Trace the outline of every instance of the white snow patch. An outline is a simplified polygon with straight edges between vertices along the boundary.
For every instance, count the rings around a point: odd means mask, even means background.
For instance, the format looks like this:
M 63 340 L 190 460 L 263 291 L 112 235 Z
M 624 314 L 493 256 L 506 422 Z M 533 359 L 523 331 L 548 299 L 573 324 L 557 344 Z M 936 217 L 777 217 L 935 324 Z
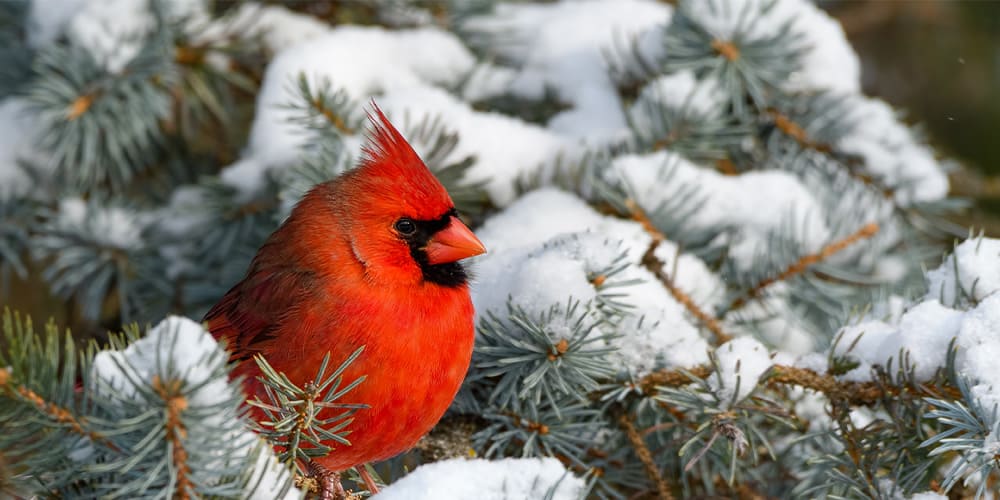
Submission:
M 302 147 L 311 135 L 301 125 L 288 121 L 296 113 L 286 107 L 297 102 L 295 81 L 303 73 L 315 89 L 329 82 L 334 90 L 343 90 L 347 96 L 360 106 L 371 96 L 397 89 L 438 84 L 454 87 L 473 67 L 476 59 L 452 34 L 432 28 L 391 31 L 375 27 L 342 26 L 301 43 L 289 46 L 277 54 L 268 66 L 257 100 L 256 114 L 251 129 L 248 148 L 243 157 L 234 167 L 235 172 L 224 173 L 225 180 L 244 190 L 255 190 L 263 182 L 266 169 L 286 166 L 300 157 Z
M 33 147 L 40 132 L 36 116 L 29 111 L 26 102 L 16 98 L 8 98 L 0 101 L 0 196 L 19 195 L 27 193 L 34 187 L 29 177 L 21 166 L 20 161 L 24 160 L 42 168 L 51 167 L 44 154 Z
M 659 76 L 644 87 L 630 109 L 629 114 L 635 128 L 651 127 L 650 118 L 646 112 L 648 107 L 668 109 L 675 113 L 685 112 L 689 115 L 704 116 L 721 116 L 725 111 L 724 107 L 727 103 L 727 97 L 716 79 L 709 77 L 699 80 L 692 71 L 684 70 L 670 74 Z
M 738 337 L 718 347 L 715 352 L 719 367 L 716 376 L 710 378 L 709 382 L 722 404 L 726 406 L 737 403 L 745 398 L 755 389 L 760 377 L 772 366 L 772 360 L 766 347 L 754 338 L 750 337 Z
M 154 378 L 169 374 L 183 378 L 186 387 L 198 387 L 186 395 L 191 407 L 210 406 L 233 396 L 233 389 L 226 377 L 214 377 L 228 360 L 228 355 L 201 325 L 187 318 L 176 316 L 169 316 L 148 332 L 146 336 L 134 342 L 121 351 L 105 350 L 95 355 L 91 368 L 91 378 L 102 380 L 121 397 L 129 398 L 136 397 L 139 392 L 136 382 L 151 384 Z
M 67 22 L 57 18 L 52 24 L 43 23 L 47 32 L 43 34 L 48 37 L 54 28 L 66 22 L 66 34 L 73 43 L 86 49 L 94 55 L 98 62 L 114 73 L 120 72 L 135 56 L 141 48 L 144 38 L 156 27 L 156 20 L 150 6 L 151 0 L 85 0 L 83 4 L 71 3 L 69 9 L 79 9 Z M 192 19 L 206 20 L 208 14 L 203 0 L 176 0 L 168 3 L 164 2 L 167 20 Z
M 300 43 L 319 37 L 331 31 L 331 26 L 317 18 L 292 11 L 281 5 L 265 5 L 250 2 L 240 5 L 235 11 L 213 23 L 201 36 L 209 39 L 230 34 L 246 39 L 260 38 L 268 49 L 276 53 Z
M 945 495 L 932 491 L 921 492 L 915 493 L 909 497 L 909 500 L 946 500 L 948 497 Z
M 756 252 L 768 243 L 768 234 L 790 227 L 804 228 L 797 233 L 803 253 L 815 252 L 825 244 L 830 235 L 822 207 L 815 198 L 793 174 L 780 171 L 755 171 L 736 176 L 727 176 L 710 169 L 700 167 L 675 153 L 663 151 L 645 155 L 623 155 L 613 160 L 610 170 L 624 180 L 640 205 L 650 213 L 684 190 L 694 189 L 701 206 L 685 222 L 689 229 L 716 232 L 733 230 L 735 236 L 729 251 L 730 256 L 740 269 L 746 270 L 754 265 Z
M 54 221 L 59 228 L 74 229 L 86 228 L 85 233 L 91 235 L 95 242 L 108 246 L 124 249 L 136 248 L 143 244 L 141 233 L 146 221 L 145 215 L 114 206 L 100 207 L 87 202 L 80 198 L 71 197 L 60 200 L 58 217 Z
M 656 369 L 664 367 L 689 367 L 708 362 L 709 345 L 689 319 L 686 310 L 660 283 L 652 273 L 638 265 L 625 270 L 623 278 L 636 279 L 641 282 L 616 290 L 623 295 L 622 301 L 634 307 L 616 327 L 619 336 L 611 341 L 617 349 L 611 357 L 618 371 L 626 371 L 638 376 L 642 376 Z
M 663 271 L 668 274 L 676 287 L 689 296 L 700 309 L 709 313 L 721 305 L 725 297 L 725 284 L 720 277 L 713 273 L 701 259 L 693 255 L 679 252 L 679 246 L 668 240 L 662 240 L 654 252 L 654 256 L 663 264 Z
M 813 351 L 816 347 L 816 335 L 805 328 L 799 319 L 799 313 L 794 310 L 790 303 L 790 290 L 787 283 L 778 282 L 769 286 L 764 296 L 748 302 L 727 316 L 727 322 L 732 333 L 758 336 L 762 340 L 782 351 L 792 354 L 803 354 Z
M 526 194 L 495 215 L 486 220 L 475 232 L 479 238 L 489 250 L 488 254 L 472 261 L 477 262 L 512 249 L 536 246 L 558 235 L 581 232 L 592 232 L 623 241 L 632 261 L 638 262 L 650 243 L 650 238 L 637 223 L 599 214 L 583 200 L 572 194 L 553 188 L 542 188 Z
M 944 305 L 934 298 L 927 299 L 913 306 L 900 315 L 889 306 L 886 320 L 871 320 L 842 328 L 840 340 L 832 353 L 837 356 L 847 356 L 859 362 L 860 366 L 840 377 L 845 380 L 863 381 L 870 380 L 874 365 L 887 366 L 889 358 L 893 359 L 893 371 L 899 367 L 901 352 L 910 361 L 915 379 L 919 381 L 927 380 L 946 364 L 949 346 L 953 341 L 956 348 L 955 369 L 960 375 L 968 378 L 972 394 L 988 412 L 996 405 L 1000 405 L 1000 365 L 1000 337 L 996 332 L 1000 331 L 1000 294 L 984 293 L 972 308 L 965 311 Z M 980 258 L 975 251 L 975 247 L 996 249 L 997 240 L 983 239 L 964 242 L 958 248 L 967 255 L 970 266 L 975 266 L 974 259 Z M 959 271 L 966 273 L 965 278 L 974 281 L 983 273 L 995 272 L 995 261 L 982 256 L 983 262 L 980 270 L 972 267 Z M 954 277 L 944 276 L 953 269 L 947 262 L 931 280 L 945 281 Z M 989 287 L 990 281 L 981 279 Z
M 475 59 L 452 34 L 431 28 L 393 31 L 372 27 L 343 26 L 299 44 L 293 45 L 278 53 L 268 66 L 257 100 L 257 111 L 250 134 L 250 142 L 247 153 L 264 167 L 284 165 L 298 158 L 300 149 L 309 136 L 301 126 L 288 121 L 295 114 L 285 106 L 296 102 L 295 80 L 304 73 L 315 88 L 329 81 L 334 90 L 341 89 L 359 105 L 371 96 L 391 89 L 430 84 L 454 84 L 473 67 Z
M 104 350 L 95 355 L 90 368 L 91 381 L 102 380 L 107 386 L 96 386 L 98 391 L 112 389 L 118 398 L 142 400 L 140 385 L 149 386 L 158 378 L 178 378 L 183 380 L 182 389 L 190 411 L 207 408 L 217 408 L 221 401 L 241 399 L 239 388 L 231 383 L 225 369 L 229 356 L 202 325 L 184 317 L 169 316 L 122 351 Z M 246 456 L 258 452 L 247 488 L 257 487 L 248 498 L 269 499 L 278 497 L 280 486 L 288 476 L 287 470 L 276 461 L 273 451 L 252 432 L 242 427 L 237 416 L 237 407 L 215 410 L 200 421 L 206 425 L 217 426 L 233 423 L 233 430 L 220 437 L 215 446 L 221 448 L 224 441 L 226 450 L 218 450 L 219 459 L 234 452 Z M 302 493 L 293 487 L 282 498 L 300 498 Z M 197 446 L 212 446 L 209 442 Z
M 962 320 L 957 344 L 959 348 L 956 358 L 956 368 L 959 373 L 969 378 L 971 383 L 971 392 L 987 412 L 991 412 L 995 405 L 1000 405 L 1000 336 L 996 333 L 1000 331 L 1000 295 L 995 294 L 986 298 L 974 309 L 968 312 Z
M 27 42 L 33 47 L 39 48 L 55 41 L 63 32 L 70 21 L 86 4 L 89 0 L 32 0 L 29 5 L 28 18 Z
M 636 282 L 613 287 L 617 301 L 630 306 L 621 317 L 602 326 L 600 332 L 616 335 L 608 342 L 618 349 L 609 357 L 617 369 L 641 375 L 662 366 L 690 366 L 707 361 L 708 344 L 687 316 L 687 312 L 649 271 L 638 265 L 652 239 L 638 223 L 601 215 L 574 195 L 549 188 L 529 193 L 484 223 L 477 234 L 491 252 L 474 260 L 472 294 L 477 313 L 481 316 L 491 312 L 501 318 L 506 317 L 508 298 L 521 309 L 538 315 L 555 305 L 565 305 L 569 297 L 595 305 L 600 292 L 591 280 L 623 255 L 624 270 L 607 278 L 604 287 L 615 283 Z M 672 273 L 677 258 L 675 283 L 701 306 L 710 308 L 719 302 L 722 284 L 697 257 L 677 252 L 675 243 L 664 241 L 656 255 Z
M 627 127 L 621 111 L 622 103 L 608 73 L 606 59 L 603 51 L 628 41 L 651 28 L 668 22 L 672 10 L 668 5 L 648 0 L 587 0 L 572 2 L 568 1 L 546 4 L 501 4 L 489 15 L 470 19 L 466 27 L 483 36 L 490 36 L 498 41 L 493 45 L 501 56 L 519 65 L 517 76 L 509 82 L 509 91 L 526 98 L 540 99 L 547 88 L 554 90 L 560 100 L 571 105 L 571 109 L 557 113 L 547 124 L 555 132 L 600 143 L 624 137 Z
M 553 458 L 536 459 L 530 458 L 507 458 L 502 460 L 464 459 L 453 459 L 421 465 L 408 475 L 383 489 L 375 498 L 382 500 L 464 500 L 474 498 L 484 500 L 519 500 L 529 498 L 549 498 L 553 500 L 578 500 L 585 490 L 585 482 L 566 470 L 562 463 Z
M 870 173 L 888 187 L 893 188 L 896 200 L 903 205 L 940 200 L 947 195 L 949 187 L 948 177 L 934 156 L 934 152 L 928 146 L 917 141 L 912 131 L 899 121 L 896 111 L 883 101 L 859 96 L 851 101 L 855 108 L 852 112 L 855 125 L 847 135 L 834 143 L 836 148 L 847 153 L 859 155 L 865 160 L 865 164 Z
M 958 290 L 962 291 L 962 296 L 978 301 L 1000 290 L 1000 239 L 982 238 L 968 239 L 958 245 L 939 267 L 926 273 L 928 288 L 927 298 L 936 298 L 947 304 L 954 304 L 959 301 Z
M 516 180 L 551 166 L 557 158 L 572 161 L 582 154 L 583 148 L 573 146 L 572 142 L 543 128 L 500 113 L 474 111 L 469 105 L 441 89 L 424 86 L 390 88 L 377 102 L 402 131 L 405 123 L 418 123 L 422 120 L 440 117 L 449 129 L 459 133 L 458 144 L 449 156 L 449 161 L 474 156 L 476 161 L 466 174 L 469 181 L 487 181 L 485 188 L 494 203 L 500 206 L 510 204 L 516 196 Z

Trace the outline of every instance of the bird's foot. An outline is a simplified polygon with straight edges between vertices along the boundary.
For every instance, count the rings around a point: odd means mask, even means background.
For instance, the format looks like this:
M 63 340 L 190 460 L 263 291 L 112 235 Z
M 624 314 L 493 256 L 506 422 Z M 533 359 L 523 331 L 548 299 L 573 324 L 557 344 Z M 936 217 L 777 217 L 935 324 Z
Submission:
M 331 471 L 313 460 L 308 463 L 309 478 L 313 479 L 317 482 L 318 496 L 318 500 L 348 500 L 349 498 L 347 493 L 344 489 L 338 472 Z
M 373 495 L 378 493 L 379 489 L 376 482 L 372 478 L 367 469 L 367 464 L 363 464 L 354 468 L 359 474 L 364 482 L 367 488 L 371 493 Z

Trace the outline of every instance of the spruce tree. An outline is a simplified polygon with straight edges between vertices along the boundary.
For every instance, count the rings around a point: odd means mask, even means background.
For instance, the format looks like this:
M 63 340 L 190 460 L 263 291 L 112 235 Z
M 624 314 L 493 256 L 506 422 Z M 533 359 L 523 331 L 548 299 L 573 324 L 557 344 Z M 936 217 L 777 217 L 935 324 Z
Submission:
M 223 349 L 197 321 L 244 274 L 254 253 L 306 190 L 351 168 L 357 160 L 371 99 L 385 110 L 445 186 L 490 253 L 471 263 L 477 320 L 475 354 L 465 384 L 445 418 L 414 450 L 374 467 L 386 498 L 667 498 L 706 497 L 992 498 L 1000 483 L 1000 370 L 999 243 L 948 222 L 964 203 L 948 196 L 948 163 L 889 104 L 861 93 L 859 61 L 836 22 L 807 0 L 594 0 L 573 2 L 409 1 L 247 3 L 155 0 L 78 1 L 57 8 L 42 0 L 0 1 L 0 295 L 5 303 L 42 289 L 72 312 L 77 335 L 50 321 L 40 329 L 21 312 L 4 311 L 0 344 L 0 494 L 28 498 L 294 498 L 326 491 L 310 460 L 350 443 L 351 415 L 369 408 L 341 400 L 364 380 L 343 380 L 343 368 L 366 353 L 317 365 L 315 383 L 297 387 L 260 357 L 268 394 L 246 401 Z M 366 495 L 354 473 L 343 477 L 352 494 Z M 249 406 L 266 414 L 267 422 L 250 422 Z

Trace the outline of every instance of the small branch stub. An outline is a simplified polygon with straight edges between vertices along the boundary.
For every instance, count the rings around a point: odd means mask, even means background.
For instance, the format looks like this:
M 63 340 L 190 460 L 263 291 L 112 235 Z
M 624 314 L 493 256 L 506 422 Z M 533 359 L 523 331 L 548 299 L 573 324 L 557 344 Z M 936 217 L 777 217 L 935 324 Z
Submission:
M 729 61 L 732 62 L 740 58 L 740 52 L 738 47 L 730 41 L 726 41 L 718 39 L 714 39 L 711 43 L 712 49 Z
M 512 413 L 510 413 L 515 425 L 519 426 L 533 432 L 536 432 L 541 435 L 547 435 L 549 432 L 549 427 L 545 424 L 540 422 L 536 422 Z
M 93 103 L 96 97 L 94 93 L 87 93 L 79 96 L 70 104 L 66 111 L 66 117 L 69 122 L 75 120 L 87 112 Z
M 195 66 L 200 65 L 205 61 L 206 52 L 204 48 L 189 46 L 176 46 L 174 53 L 175 62 L 182 65 Z
M 549 352 L 547 356 L 548 360 L 554 362 L 560 357 L 567 352 L 569 347 L 569 343 L 567 339 L 562 339 L 553 346 L 553 350 Z

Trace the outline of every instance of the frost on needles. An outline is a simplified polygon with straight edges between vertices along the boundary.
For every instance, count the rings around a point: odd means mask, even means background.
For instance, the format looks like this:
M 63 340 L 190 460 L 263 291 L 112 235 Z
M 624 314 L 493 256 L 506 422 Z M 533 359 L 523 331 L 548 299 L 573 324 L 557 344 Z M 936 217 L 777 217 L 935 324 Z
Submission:
M 272 414 L 273 426 L 253 432 L 223 349 L 192 318 L 197 318 L 242 276 L 257 248 L 308 188 L 348 169 L 359 157 L 367 102 L 374 98 L 448 188 L 459 210 L 490 250 L 470 264 L 478 334 L 472 368 L 449 414 L 414 450 L 377 466 L 385 498 L 674 498 L 710 496 L 941 498 L 945 495 L 991 499 L 1000 480 L 1000 379 L 994 362 L 1000 349 L 1000 241 L 967 236 L 945 218 L 963 205 L 948 197 L 947 164 L 890 104 L 860 92 L 860 63 L 837 21 L 806 0 L 599 0 L 543 2 L 349 2 L 327 16 L 294 2 L 275 5 L 129 0 L 89 1 L 9 0 L 0 8 L 0 302 L 42 293 L 57 297 L 75 325 L 72 339 L 51 323 L 38 330 L 23 314 L 5 313 L 0 351 L 0 496 L 294 498 L 314 488 L 307 460 L 350 441 L 352 411 L 334 398 L 356 381 L 337 379 L 341 358 L 316 367 L 318 384 L 300 388 L 270 372 L 271 400 L 254 403 Z M 345 487 L 360 491 L 354 475 L 345 475 Z

